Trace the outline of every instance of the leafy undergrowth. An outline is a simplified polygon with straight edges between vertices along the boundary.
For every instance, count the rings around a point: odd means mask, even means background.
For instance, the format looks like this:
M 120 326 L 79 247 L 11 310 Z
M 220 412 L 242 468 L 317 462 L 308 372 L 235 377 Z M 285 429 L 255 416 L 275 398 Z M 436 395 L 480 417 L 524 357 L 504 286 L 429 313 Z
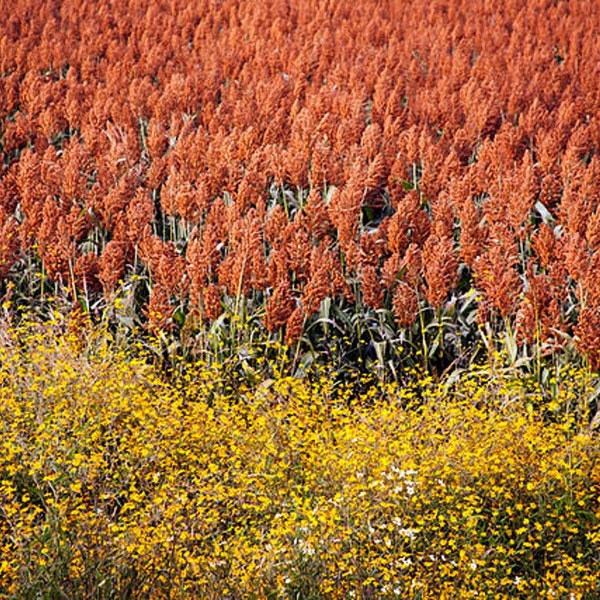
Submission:
M 56 324 L 0 327 L 0 593 L 9 598 L 597 598 L 600 594 L 600 447 L 593 417 L 596 410 L 592 377 L 581 369 L 563 373 L 550 400 L 541 396 L 535 385 L 514 371 L 482 366 L 438 383 L 421 376 L 410 385 L 366 386 L 360 395 L 325 372 L 300 379 L 280 376 L 236 387 L 221 386 L 218 367 L 196 366 L 167 381 L 134 348 L 124 348 L 100 330 L 73 331 Z

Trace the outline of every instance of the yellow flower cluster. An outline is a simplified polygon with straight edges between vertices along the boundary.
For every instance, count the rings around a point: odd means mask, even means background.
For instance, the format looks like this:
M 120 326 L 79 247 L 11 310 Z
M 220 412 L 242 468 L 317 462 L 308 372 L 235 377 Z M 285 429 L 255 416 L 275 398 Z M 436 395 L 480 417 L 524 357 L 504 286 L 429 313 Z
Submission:
M 51 327 L 27 326 L 0 329 L 0 593 L 1 597 L 144 598 L 596 598 L 600 596 L 600 446 L 585 406 L 591 391 L 586 373 L 574 370 L 563 378 L 550 405 L 525 380 L 481 369 L 441 385 L 422 380 L 412 387 L 375 387 L 358 397 L 328 376 L 302 380 L 282 377 L 225 394 L 214 390 L 215 373 L 205 368 L 190 369 L 175 382 L 167 383 L 149 365 L 101 335 L 61 333 Z

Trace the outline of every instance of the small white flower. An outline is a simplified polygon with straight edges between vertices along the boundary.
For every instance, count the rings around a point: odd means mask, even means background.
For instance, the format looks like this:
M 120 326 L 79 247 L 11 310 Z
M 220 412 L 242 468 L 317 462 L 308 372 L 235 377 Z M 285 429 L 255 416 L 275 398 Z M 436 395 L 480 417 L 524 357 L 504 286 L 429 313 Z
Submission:
M 413 482 L 409 481 L 405 482 L 405 494 L 408 496 L 413 496 L 415 492 L 415 483 Z
M 413 469 L 408 469 L 406 470 L 402 470 L 398 471 L 399 476 L 404 479 L 412 477 L 416 475 L 417 475 L 417 471 Z
M 410 539 L 410 540 L 414 540 L 416 538 L 416 534 L 417 534 L 416 530 L 408 528 L 402 528 L 399 530 L 399 534 L 404 536 Z

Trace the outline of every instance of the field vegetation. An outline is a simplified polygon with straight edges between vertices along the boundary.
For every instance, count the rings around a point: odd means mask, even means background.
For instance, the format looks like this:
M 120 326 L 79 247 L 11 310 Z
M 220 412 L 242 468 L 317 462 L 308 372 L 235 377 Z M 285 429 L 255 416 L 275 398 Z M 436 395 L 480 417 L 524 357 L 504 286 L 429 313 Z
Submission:
M 563 375 L 551 403 L 544 400 L 535 381 L 489 365 L 470 371 L 443 385 L 416 374 L 412 385 L 382 384 L 360 394 L 325 371 L 303 379 L 280 375 L 253 385 L 226 386 L 227 377 L 216 368 L 197 365 L 171 384 L 133 348 L 124 348 L 108 335 L 76 333 L 61 321 L 3 330 L 0 354 L 0 587 L 7 598 L 593 598 L 600 592 L 598 557 L 600 541 L 600 447 L 588 408 L 595 394 L 591 376 L 576 368 Z
M 600 596 L 599 408 L 600 328 L 600 5 L 592 0 L 473 1 L 327 0 L 123 0 L 0 0 L 0 160 L 0 598 L 596 598 Z

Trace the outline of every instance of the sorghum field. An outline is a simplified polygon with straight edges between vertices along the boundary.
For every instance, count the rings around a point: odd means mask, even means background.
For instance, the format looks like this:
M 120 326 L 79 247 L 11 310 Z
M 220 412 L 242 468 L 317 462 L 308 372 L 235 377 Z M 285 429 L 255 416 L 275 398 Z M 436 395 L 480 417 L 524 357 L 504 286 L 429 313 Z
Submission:
M 0 0 L 0 599 L 39 599 L 514 599 L 600 599 L 600 6 L 595 0 L 406 0 Z

